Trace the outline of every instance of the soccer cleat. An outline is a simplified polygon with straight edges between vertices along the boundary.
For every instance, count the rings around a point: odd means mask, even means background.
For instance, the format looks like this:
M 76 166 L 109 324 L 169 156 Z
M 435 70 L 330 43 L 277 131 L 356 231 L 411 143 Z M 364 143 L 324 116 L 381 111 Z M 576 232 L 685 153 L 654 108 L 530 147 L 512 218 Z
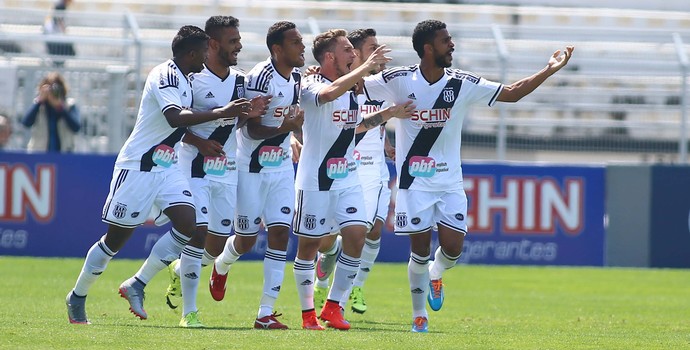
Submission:
M 288 327 L 277 320 L 276 317 L 282 316 L 282 314 L 278 314 L 274 311 L 273 314 L 256 319 L 254 325 L 254 329 L 288 329 Z
M 74 294 L 71 290 L 66 297 L 66 303 L 69 322 L 72 324 L 91 324 L 87 318 L 85 309 L 85 305 L 86 297 L 79 297 Z
M 201 323 L 198 317 L 198 313 L 197 311 L 193 311 L 184 316 L 180 321 L 179 325 L 180 327 L 189 328 L 203 328 L 206 326 L 202 323 Z
M 223 275 L 217 273 L 216 268 L 214 263 L 212 274 L 210 278 L 209 285 L 209 289 L 212 296 L 214 300 L 219 301 L 223 300 L 225 294 L 226 288 L 227 274 Z
M 411 331 L 417 333 L 427 333 L 428 331 L 428 321 L 426 317 L 419 316 L 414 318 Z
M 130 305 L 130 311 L 137 317 L 143 320 L 147 319 L 147 314 L 143 307 L 143 303 L 145 298 L 144 285 L 140 281 L 130 278 L 122 283 L 119 288 L 119 292 L 120 296 L 128 301 Z
M 314 305 L 315 309 L 321 309 L 324 305 L 326 301 L 328 294 L 328 287 L 318 287 L 315 283 L 314 288 Z
M 365 313 L 367 309 L 367 305 L 364 299 L 363 287 L 353 287 L 349 297 L 352 303 L 351 308 L 353 312 L 361 314 Z
M 339 304 L 333 301 L 328 300 L 324 306 L 321 313 L 320 318 L 321 320 L 325 321 L 327 326 L 333 328 L 341 330 L 350 330 L 350 323 L 343 318 L 343 311 Z
M 316 267 L 316 277 L 321 281 L 329 280 L 328 279 L 334 270 L 339 254 L 340 256 L 341 249 L 339 249 L 332 255 L 327 255 L 319 252 Z M 340 239 L 340 237 L 337 238 Z
M 173 310 L 177 309 L 181 301 L 182 293 L 180 278 L 175 272 L 175 268 L 180 263 L 179 259 L 169 264 L 168 267 L 169 278 L 170 282 L 165 294 L 166 298 L 166 304 Z
M 321 325 L 316 316 L 316 314 L 314 310 L 309 310 L 311 311 L 303 311 L 302 314 L 303 323 L 302 324 L 302 328 L 308 330 L 324 330 L 325 328 Z
M 429 286 L 428 303 L 431 309 L 435 311 L 439 311 L 443 305 L 444 299 L 444 294 L 442 280 L 440 277 L 439 279 L 430 281 Z

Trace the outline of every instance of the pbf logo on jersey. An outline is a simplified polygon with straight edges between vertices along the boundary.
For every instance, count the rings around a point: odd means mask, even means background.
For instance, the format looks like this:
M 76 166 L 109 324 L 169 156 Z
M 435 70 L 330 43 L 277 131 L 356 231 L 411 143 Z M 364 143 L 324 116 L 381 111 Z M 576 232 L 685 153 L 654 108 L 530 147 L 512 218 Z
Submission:
M 327 162 L 327 176 L 332 179 L 342 179 L 347 177 L 348 173 L 347 158 L 330 158 Z
M 430 157 L 414 156 L 410 158 L 409 165 L 409 175 L 416 177 L 432 177 L 436 172 L 436 161 Z
M 258 157 L 258 161 L 261 166 L 266 167 L 276 167 L 281 165 L 284 158 L 284 154 L 286 154 L 281 147 L 275 146 L 264 146 L 259 149 Z
M 227 163 L 227 159 L 225 156 L 215 157 L 210 157 L 206 156 L 208 157 L 204 157 L 203 165 L 203 169 L 205 173 L 209 175 L 222 176 L 224 175 L 228 167 Z
M 361 159 L 361 153 L 357 150 L 355 149 L 353 153 L 353 157 L 357 166 L 358 167 L 359 167 Z
M 175 157 L 175 152 L 173 148 L 167 145 L 162 144 L 157 147 L 154 151 L 152 157 L 153 162 L 158 165 L 163 167 L 168 168 L 174 163 Z

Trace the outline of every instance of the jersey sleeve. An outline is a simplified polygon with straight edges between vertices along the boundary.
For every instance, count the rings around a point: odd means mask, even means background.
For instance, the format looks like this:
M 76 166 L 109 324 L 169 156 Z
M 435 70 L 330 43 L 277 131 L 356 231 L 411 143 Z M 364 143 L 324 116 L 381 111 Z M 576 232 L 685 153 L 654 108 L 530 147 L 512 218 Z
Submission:
M 469 103 L 476 103 L 480 104 L 484 103 L 489 106 L 493 106 L 503 87 L 503 84 L 495 82 L 476 76 L 464 72 L 465 75 L 461 93 L 463 95 L 463 99 Z
M 180 83 L 180 78 L 177 73 L 176 70 L 170 67 L 166 67 L 166 69 L 159 70 L 159 76 L 157 80 L 156 85 L 152 88 L 152 92 L 156 99 L 160 108 L 163 113 L 172 108 L 182 110 L 181 92 L 179 87 Z
M 245 97 L 249 99 L 258 96 L 269 95 L 271 91 L 272 84 L 270 84 L 271 76 L 271 72 L 266 69 L 260 69 L 254 68 L 247 74 L 245 80 L 246 84 Z
M 364 92 L 367 100 L 385 101 L 398 102 L 399 98 L 395 98 L 392 93 L 393 85 L 394 83 L 390 81 L 386 81 L 383 76 L 383 72 L 364 78 Z
M 303 84 L 301 89 L 300 104 L 305 105 L 309 104 L 310 105 L 319 106 L 318 97 L 320 91 L 327 85 L 321 80 L 314 76 L 309 76 Z

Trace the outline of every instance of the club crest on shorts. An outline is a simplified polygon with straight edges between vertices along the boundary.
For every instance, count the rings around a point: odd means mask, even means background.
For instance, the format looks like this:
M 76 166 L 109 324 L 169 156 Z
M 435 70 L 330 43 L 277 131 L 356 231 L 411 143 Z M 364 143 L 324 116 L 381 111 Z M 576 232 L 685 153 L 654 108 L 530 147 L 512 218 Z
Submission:
M 113 216 L 116 218 L 121 219 L 125 217 L 127 210 L 127 209 L 126 205 L 121 203 L 117 203 L 114 208 L 113 211 Z
M 305 222 L 304 224 L 306 229 L 311 230 L 315 229 L 316 225 L 316 219 L 315 215 L 311 215 L 307 214 L 305 217 Z
M 396 213 L 396 226 L 399 227 L 403 227 L 407 226 L 407 215 L 404 213 Z
M 249 225 L 249 219 L 245 216 L 238 216 L 237 219 L 237 225 L 239 229 L 243 230 L 247 230 Z

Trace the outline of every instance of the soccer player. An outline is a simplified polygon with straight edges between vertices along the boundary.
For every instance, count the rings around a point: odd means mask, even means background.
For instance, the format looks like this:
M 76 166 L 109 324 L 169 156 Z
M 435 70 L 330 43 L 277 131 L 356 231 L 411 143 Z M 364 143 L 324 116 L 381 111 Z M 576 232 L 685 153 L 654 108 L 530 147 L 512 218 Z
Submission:
M 153 276 L 177 258 L 195 231 L 195 214 L 194 201 L 188 182 L 183 175 L 173 164 L 176 157 L 174 147 L 184 133 L 187 126 L 233 116 L 246 116 L 249 103 L 245 100 L 232 103 L 204 112 L 191 111 L 192 95 L 191 83 L 186 76 L 190 73 L 201 71 L 207 55 L 208 37 L 204 31 L 194 26 L 182 26 L 172 41 L 173 58 L 155 67 L 149 74 L 146 81 L 135 127 L 117 157 L 108 196 L 102 212 L 102 220 L 109 225 L 106 234 L 90 248 L 74 288 L 67 294 L 66 301 L 69 322 L 79 324 L 89 324 L 85 308 L 86 297 L 89 289 L 113 257 L 123 246 L 138 225 L 142 225 L 154 205 L 162 209 L 172 222 L 172 228 L 157 241 L 145 263 L 135 275 L 121 284 L 119 288 L 120 295 L 127 300 L 134 315 L 146 320 L 147 314 L 143 307 L 144 288 Z
M 355 139 L 355 158 L 358 162 L 358 172 L 364 195 L 364 201 L 369 229 L 362 252 L 360 267 L 354 282 L 349 298 L 352 302 L 351 308 L 353 312 L 362 313 L 366 312 L 367 306 L 364 297 L 363 286 L 379 252 L 381 231 L 387 217 L 391 194 L 388 184 L 390 176 L 385 159 L 384 149 L 391 151 L 392 146 L 387 142 L 385 124 L 361 133 L 358 129 Z M 315 305 L 322 306 L 325 301 L 328 290 L 329 277 L 335 265 L 340 248 L 340 239 L 336 239 L 336 234 L 323 238 L 322 247 L 326 246 L 325 253 L 320 253 L 316 266 Z M 357 55 L 352 66 L 356 68 L 379 47 L 375 29 L 368 28 L 351 31 L 347 36 Z M 358 95 L 361 115 L 365 115 L 381 110 L 383 101 L 367 101 L 361 93 Z M 345 306 L 347 299 L 343 298 L 341 302 L 341 307 Z M 394 151 L 389 153 L 394 156 Z
M 211 264 L 220 253 L 231 231 L 235 208 L 237 187 L 237 169 L 235 157 L 237 145 L 235 133 L 237 127 L 248 119 L 232 117 L 220 119 L 189 127 L 187 134 L 183 137 L 179 153 L 179 167 L 188 179 L 196 203 L 196 233 L 182 252 L 180 259 L 169 265 L 171 283 L 166 294 L 168 305 L 174 309 L 173 297 L 183 295 L 183 310 L 180 326 L 195 328 L 205 327 L 199 320 L 196 302 L 201 267 Z M 237 65 L 237 57 L 242 48 L 238 19 L 231 16 L 212 16 L 206 21 L 205 31 L 209 36 L 209 52 L 205 67 L 202 71 L 191 76 L 193 87 L 193 110 L 208 111 L 220 105 L 244 100 L 246 83 L 244 75 L 230 67 Z M 248 117 L 257 117 L 264 113 L 269 96 L 251 99 Z
M 399 235 L 409 235 L 411 248 L 408 272 L 413 308 L 412 332 L 428 332 L 428 317 L 425 298 L 433 311 L 440 310 L 444 300 L 442 273 L 455 265 L 460 256 L 467 229 L 467 201 L 463 186 L 460 159 L 460 139 L 462 122 L 470 106 L 474 104 L 493 105 L 496 101 L 515 102 L 532 92 L 550 76 L 566 65 L 572 54 L 574 47 L 568 46 L 563 53 L 556 51 L 542 70 L 510 85 L 492 82 L 471 73 L 451 68 L 454 44 L 444 22 L 433 20 L 425 20 L 416 25 L 412 37 L 413 46 L 421 60 L 418 65 L 388 69 L 374 76 L 365 79 L 365 92 L 369 100 L 383 100 L 399 103 L 411 99 L 418 105 L 411 119 L 401 120 L 396 130 L 396 169 L 398 173 L 395 232 Z M 433 261 L 429 264 L 432 228 L 437 228 L 440 246 L 435 252 Z
M 287 329 L 288 327 L 276 319 L 278 315 L 273 309 L 283 283 L 290 227 L 294 215 L 293 208 L 295 195 L 294 184 L 295 170 L 292 162 L 291 141 L 292 131 L 301 131 L 304 114 L 298 111 L 301 76 L 299 68 L 304 65 L 304 46 L 300 32 L 292 22 L 281 21 L 272 25 L 268 30 L 266 41 L 271 57 L 256 65 L 247 75 L 247 97 L 272 96 L 267 112 L 263 117 L 250 120 L 238 133 L 237 163 L 239 171 L 235 235 L 229 238 L 221 255 L 216 259 L 210 283 L 211 294 L 216 301 L 224 298 L 227 276 L 231 266 L 243 254 L 250 250 L 255 244 L 262 220 L 267 230 L 268 245 L 264 256 L 264 276 L 263 293 L 254 327 L 260 329 Z
M 353 157 L 355 129 L 361 120 L 356 94 L 352 89 L 358 81 L 390 60 L 385 54 L 390 51 L 382 47 L 375 50 L 361 66 L 351 70 L 356 55 L 344 29 L 334 29 L 318 35 L 314 38 L 312 51 L 315 58 L 320 63 L 320 74 L 310 75 L 305 79 L 300 99 L 305 115 L 303 130 L 303 145 L 295 182 L 296 194 L 296 211 L 292 230 L 298 237 L 298 247 L 294 267 L 294 274 L 302 309 L 303 328 L 317 330 L 323 329 L 316 317 L 313 297 L 314 263 L 322 238 L 338 228 L 342 235 L 342 249 L 334 273 L 334 282 L 319 317 L 330 327 L 347 331 L 351 326 L 343 317 L 339 302 L 349 290 L 359 267 L 362 248 L 367 230 L 367 219 L 362 200 L 363 196 Z M 388 111 L 379 111 L 361 121 L 362 126 L 368 129 L 379 125 L 394 115 Z

